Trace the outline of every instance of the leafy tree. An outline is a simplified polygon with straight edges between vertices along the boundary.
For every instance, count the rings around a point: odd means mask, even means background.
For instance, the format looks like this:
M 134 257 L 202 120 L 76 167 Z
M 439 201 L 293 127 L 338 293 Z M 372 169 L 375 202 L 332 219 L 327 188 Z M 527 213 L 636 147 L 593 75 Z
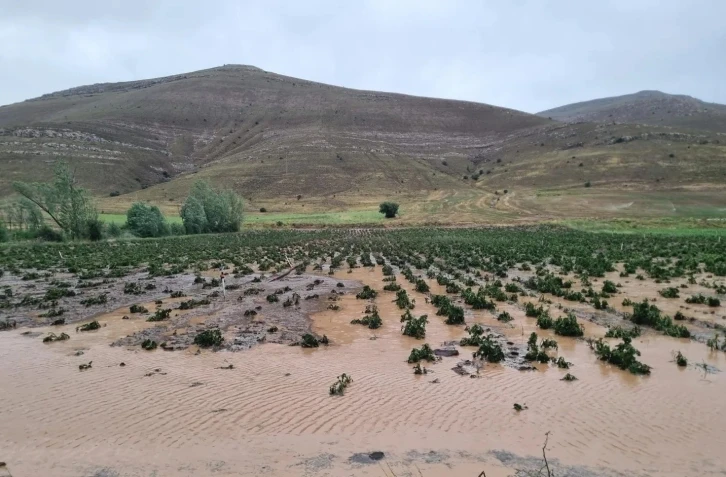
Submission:
M 99 241 L 103 238 L 104 230 L 104 223 L 96 217 L 91 219 L 87 220 L 86 226 L 87 232 L 87 237 L 92 241 Z
M 2 221 L 0 221 L 0 242 L 5 242 L 7 241 L 9 236 L 8 231 L 6 227 Z
M 4 214 L 10 229 L 14 228 L 22 231 L 25 230 L 35 231 L 42 227 L 44 221 L 42 211 L 36 204 L 24 197 L 13 202 L 4 209 Z
M 193 186 L 181 210 L 181 214 L 185 229 L 189 234 L 205 233 L 236 232 L 240 230 L 240 226 L 243 216 L 243 203 L 241 198 L 231 190 L 214 190 L 206 181 L 197 181 Z
M 55 167 L 53 183 L 36 183 L 14 182 L 13 187 L 21 195 L 36 205 L 52 219 L 58 226 L 62 230 L 72 238 L 76 239 L 88 236 L 88 223 L 97 218 L 97 212 L 91 201 L 89 196 L 85 189 L 78 187 L 74 174 L 65 162 L 58 162 Z
M 152 205 L 139 202 L 135 202 L 127 212 L 127 227 L 136 235 L 140 237 L 160 237 L 169 233 L 169 228 L 164 217 L 157 206 Z
M 379 213 L 385 214 L 385 218 L 394 218 L 398 214 L 399 204 L 392 202 L 382 202 L 379 207 Z

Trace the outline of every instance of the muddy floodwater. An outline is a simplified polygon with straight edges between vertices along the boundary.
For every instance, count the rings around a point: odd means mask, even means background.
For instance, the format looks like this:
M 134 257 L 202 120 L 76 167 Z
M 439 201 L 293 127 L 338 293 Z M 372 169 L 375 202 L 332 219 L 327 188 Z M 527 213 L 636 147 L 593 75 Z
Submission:
M 447 326 L 422 294 L 400 275 L 398 282 L 417 301 L 413 315 L 429 315 L 424 341 L 401 335 L 400 311 L 393 302 L 396 293 L 384 292 L 380 267 L 336 272 L 335 278 L 369 285 L 380 292 L 373 301 L 359 300 L 350 292 L 337 299 L 338 310 L 325 309 L 311 316 L 313 332 L 329 337 L 331 345 L 313 349 L 266 342 L 244 351 L 200 352 L 194 345 L 181 351 L 143 351 L 139 347 L 109 346 L 115 340 L 153 325 L 125 319 L 119 310 L 97 318 L 106 326 L 95 332 L 75 333 L 75 325 L 52 328 L 53 333 L 68 332 L 71 340 L 47 344 L 20 328 L 0 334 L 0 457 L 13 477 L 24 476 L 336 476 L 370 476 L 477 477 L 483 470 L 488 477 L 512 476 L 519 469 L 540 468 L 544 436 L 549 432 L 547 455 L 560 476 L 726 476 L 726 374 L 713 369 L 726 370 L 726 354 L 692 340 L 672 338 L 648 331 L 632 341 L 652 369 L 651 376 L 638 377 L 599 361 L 584 340 L 562 337 L 535 328 L 535 319 L 525 317 L 521 304 L 498 303 L 498 312 L 508 311 L 515 320 L 505 325 L 492 312 L 466 309 L 466 320 L 502 334 L 515 346 L 523 348 L 531 331 L 559 342 L 557 353 L 573 364 L 569 371 L 547 364 L 536 364 L 537 370 L 521 371 L 509 366 L 486 363 L 477 374 L 460 376 L 451 369 L 476 349 L 457 346 L 461 354 L 425 365 L 430 373 L 416 376 L 406 360 L 412 348 L 428 343 L 434 348 L 467 335 L 463 326 Z M 375 331 L 349 322 L 362 316 L 368 303 L 376 303 L 384 325 Z M 354 379 L 343 396 L 329 396 L 328 388 L 342 372 Z M 586 336 L 603 337 L 606 328 L 585 321 Z M 683 369 L 673 362 L 676 350 L 688 357 L 690 365 Z M 433 280 L 427 280 L 433 293 L 445 293 Z M 567 371 L 579 378 L 572 382 L 561 381 Z M 92 362 L 92 368 L 79 372 L 79 364 Z M 377 451 L 385 453 L 379 461 L 369 455 Z M 525 405 L 527 409 L 515 412 L 514 403 Z M 47 333 L 51 328 L 33 328 L 33 332 Z M 709 373 L 696 364 L 710 364 Z M 553 317 L 564 314 L 552 307 Z M 655 292 L 645 288 L 643 298 Z

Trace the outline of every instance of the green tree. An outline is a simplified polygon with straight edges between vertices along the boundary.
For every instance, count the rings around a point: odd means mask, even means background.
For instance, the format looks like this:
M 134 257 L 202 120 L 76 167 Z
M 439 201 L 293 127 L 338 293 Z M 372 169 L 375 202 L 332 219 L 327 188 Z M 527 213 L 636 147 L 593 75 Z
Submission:
M 5 225 L 1 220 L 0 223 L 0 242 L 4 242 L 8 241 L 9 237 L 9 234 L 7 229 Z
M 384 213 L 386 218 L 393 218 L 398 214 L 399 204 L 392 202 L 382 202 L 379 207 L 379 213 Z
M 181 209 L 181 217 L 187 234 L 199 234 L 207 232 L 207 221 L 203 204 L 199 200 L 194 197 L 188 197 Z
M 42 226 L 44 221 L 42 211 L 36 204 L 24 197 L 12 202 L 3 209 L 3 214 L 9 228 L 11 229 L 36 231 Z
M 197 181 L 193 186 L 181 210 L 181 214 L 185 229 L 189 234 L 203 233 L 236 232 L 240 230 L 240 226 L 243 216 L 243 203 L 241 198 L 231 190 L 215 190 L 205 181 Z
M 136 235 L 140 237 L 160 237 L 169 233 L 169 228 L 163 215 L 157 206 L 152 205 L 140 202 L 135 202 L 127 212 L 127 227 Z
M 14 182 L 13 187 L 17 192 L 40 208 L 44 212 L 55 222 L 57 226 L 72 238 L 82 238 L 88 236 L 88 225 L 97 218 L 97 213 L 86 190 L 78 186 L 74 175 L 66 163 L 61 161 L 56 164 L 54 174 L 54 180 L 50 183 L 36 183 Z

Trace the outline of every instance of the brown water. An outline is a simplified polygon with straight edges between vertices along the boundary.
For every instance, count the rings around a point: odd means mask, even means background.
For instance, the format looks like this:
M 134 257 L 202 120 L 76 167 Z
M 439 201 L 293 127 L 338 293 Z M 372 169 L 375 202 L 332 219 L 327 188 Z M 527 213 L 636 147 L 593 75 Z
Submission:
M 484 469 L 489 477 L 513 474 L 487 452 L 503 449 L 522 456 L 540 456 L 545 432 L 551 431 L 547 455 L 569 465 L 612 468 L 626 475 L 688 476 L 724 475 L 726 440 L 726 376 L 722 373 L 706 375 L 694 367 L 679 369 L 672 361 L 672 352 L 679 349 L 694 363 L 705 362 L 726 370 L 726 352 L 712 353 L 703 344 L 648 334 L 633 342 L 642 353 L 641 360 L 654 368 L 651 377 L 636 377 L 597 361 L 585 342 L 538 331 L 541 337 L 554 337 L 579 380 L 571 383 L 559 381 L 567 371 L 539 364 L 540 372 L 525 372 L 487 363 L 478 380 L 457 375 L 450 369 L 474 348 L 462 348 L 463 356 L 427 366 L 435 373 L 416 377 L 405 361 L 412 347 L 427 342 L 433 346 L 466 335 L 462 327 L 447 326 L 403 278 L 400 282 L 418 302 L 414 314 L 428 314 L 427 338 L 421 341 L 400 335 L 400 312 L 392 302 L 395 294 L 382 291 L 375 301 L 385 325 L 377 331 L 348 323 L 364 314 L 365 302 L 348 295 L 340 299 L 341 311 L 326 311 L 313 317 L 315 331 L 327 334 L 334 345 L 314 350 L 268 344 L 238 353 L 140 351 L 108 347 L 109 341 L 151 324 L 110 314 L 100 320 L 108 325 L 97 332 L 71 334 L 70 341 L 46 344 L 15 331 L 0 334 L 0 460 L 7 462 L 14 476 L 86 476 L 106 467 L 124 475 L 196 476 L 255 475 L 372 475 L 476 476 Z M 505 333 L 513 342 L 525 342 L 535 323 L 514 305 L 500 305 L 516 318 L 511 325 L 501 325 L 490 312 L 468 312 L 467 321 L 477 321 Z M 353 274 L 339 273 L 340 278 L 356 279 L 382 290 L 380 270 L 356 269 Z M 386 451 L 386 460 L 367 466 L 346 461 L 353 453 Z M 328 386 L 344 371 L 354 380 L 343 397 L 328 396 Z M 601 336 L 605 329 L 587 323 L 587 335 Z M 518 413 L 511 408 L 514 402 L 526 403 L 529 409 Z M 77 365 L 93 360 L 93 369 L 80 373 Z M 235 364 L 232 370 L 216 369 L 228 363 Z M 73 354 L 80 347 L 86 350 L 82 357 Z M 432 282 L 433 293 L 442 291 Z

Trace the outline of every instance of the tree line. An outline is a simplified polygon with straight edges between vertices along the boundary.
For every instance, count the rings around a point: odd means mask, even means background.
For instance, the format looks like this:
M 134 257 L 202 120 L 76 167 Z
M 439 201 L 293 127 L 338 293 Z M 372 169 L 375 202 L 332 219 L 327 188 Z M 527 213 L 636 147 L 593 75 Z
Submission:
M 217 190 L 204 180 L 195 182 L 181 209 L 182 224 L 170 224 L 157 206 L 142 202 L 133 203 L 127 213 L 127 222 L 121 226 L 113 223 L 108 225 L 102 222 L 89 194 L 85 189 L 79 186 L 73 172 L 66 163 L 61 161 L 55 165 L 53 181 L 45 183 L 13 182 L 13 188 L 21 196 L 2 208 L 0 218 L 0 242 L 11 239 L 32 239 L 36 238 L 53 241 L 88 239 L 94 241 L 121 235 L 126 231 L 138 237 L 158 237 L 170 235 L 234 232 L 239 231 L 243 217 L 243 200 L 231 190 Z

